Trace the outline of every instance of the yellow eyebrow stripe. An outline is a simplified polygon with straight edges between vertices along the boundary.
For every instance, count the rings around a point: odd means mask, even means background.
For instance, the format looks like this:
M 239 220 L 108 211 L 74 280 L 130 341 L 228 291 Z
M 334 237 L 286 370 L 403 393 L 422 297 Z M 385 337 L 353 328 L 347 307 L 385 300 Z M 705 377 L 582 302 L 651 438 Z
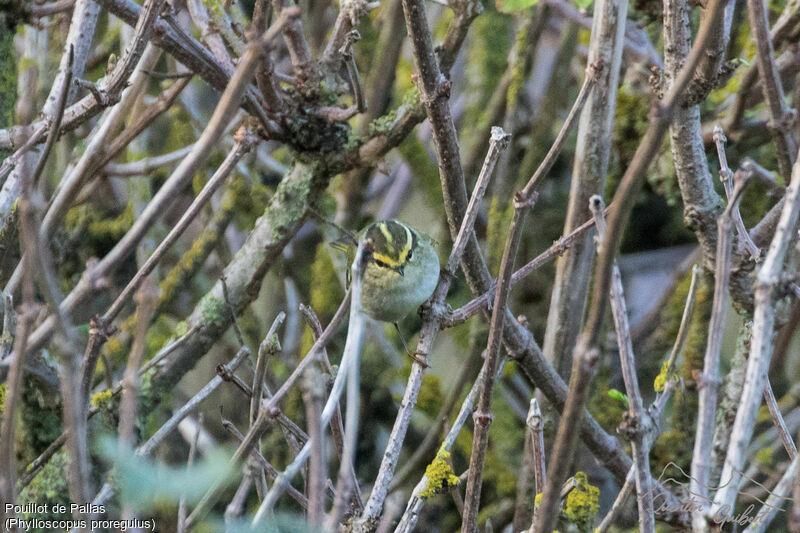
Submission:
M 391 268 L 395 268 L 401 264 L 389 256 L 379 253 L 372 252 L 373 258 L 376 260 L 381 261 L 387 265 Z

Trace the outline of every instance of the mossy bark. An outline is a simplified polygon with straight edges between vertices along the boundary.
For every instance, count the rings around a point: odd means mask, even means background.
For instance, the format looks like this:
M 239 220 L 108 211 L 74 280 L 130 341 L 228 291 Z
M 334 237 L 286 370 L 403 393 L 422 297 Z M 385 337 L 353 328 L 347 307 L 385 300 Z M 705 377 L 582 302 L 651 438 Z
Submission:
M 306 220 L 309 210 L 316 205 L 332 174 L 331 170 L 324 165 L 322 158 L 311 157 L 297 160 L 284 177 L 261 217 L 257 221 L 246 242 L 226 268 L 224 274 L 231 303 L 239 313 L 257 297 L 263 278 L 279 257 L 284 247 Z M 186 322 L 188 329 L 197 328 L 183 344 L 171 353 L 159 367 L 152 379 L 153 391 L 169 390 L 195 365 L 200 355 L 205 354 L 231 324 L 231 316 L 225 304 L 221 282 L 217 282 L 195 307 Z

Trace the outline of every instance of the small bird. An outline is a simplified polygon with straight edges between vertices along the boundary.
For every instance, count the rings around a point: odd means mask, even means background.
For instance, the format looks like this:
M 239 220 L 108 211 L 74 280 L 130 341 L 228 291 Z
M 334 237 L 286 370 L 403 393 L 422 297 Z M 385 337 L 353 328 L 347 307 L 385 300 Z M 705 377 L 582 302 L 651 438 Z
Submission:
M 404 317 L 415 310 L 432 295 L 438 281 L 440 269 L 438 257 L 432 245 L 432 239 L 397 220 L 384 220 L 370 224 L 355 237 L 349 237 L 347 245 L 339 241 L 333 246 L 345 250 L 350 264 L 355 254 L 356 239 L 361 240 L 369 239 L 372 244 L 372 252 L 367 262 L 362 281 L 362 311 L 367 315 L 379 321 L 396 324 Z

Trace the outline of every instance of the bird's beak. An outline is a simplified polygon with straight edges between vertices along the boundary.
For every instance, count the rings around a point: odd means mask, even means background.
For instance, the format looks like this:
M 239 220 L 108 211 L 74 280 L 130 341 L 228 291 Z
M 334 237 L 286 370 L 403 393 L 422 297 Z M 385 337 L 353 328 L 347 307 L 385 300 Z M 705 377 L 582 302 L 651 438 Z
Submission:
M 402 266 L 396 268 L 396 272 L 397 272 L 402 276 L 404 277 L 404 267 Z

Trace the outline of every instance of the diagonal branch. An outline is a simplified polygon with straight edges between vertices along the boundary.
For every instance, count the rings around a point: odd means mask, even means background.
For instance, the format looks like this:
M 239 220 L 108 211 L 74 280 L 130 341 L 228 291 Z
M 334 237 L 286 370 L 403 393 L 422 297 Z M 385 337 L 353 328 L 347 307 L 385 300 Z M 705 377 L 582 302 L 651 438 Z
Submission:
M 792 134 L 792 125 L 796 118 L 796 111 L 788 108 L 784 98 L 783 88 L 778 73 L 774 57 L 774 50 L 769 28 L 767 4 L 762 0 L 748 0 L 747 5 L 751 31 L 753 41 L 756 45 L 756 57 L 760 79 L 769 114 L 769 127 L 777 147 L 778 164 L 780 173 L 785 178 L 792 174 L 792 165 L 796 158 L 797 146 Z

